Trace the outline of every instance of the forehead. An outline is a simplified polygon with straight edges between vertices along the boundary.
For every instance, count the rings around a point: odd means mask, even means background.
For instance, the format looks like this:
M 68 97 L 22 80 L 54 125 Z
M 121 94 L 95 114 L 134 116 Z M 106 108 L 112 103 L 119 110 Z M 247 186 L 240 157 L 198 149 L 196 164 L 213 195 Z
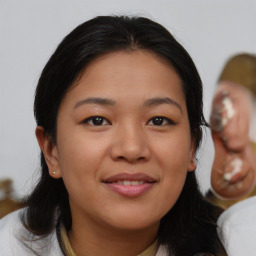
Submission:
M 96 72 L 100 72 L 101 75 L 108 75 L 108 77 L 115 78 L 116 75 L 130 75 L 131 79 L 135 77 L 148 78 L 152 78 L 157 76 L 162 76 L 163 79 L 169 79 L 174 76 L 179 80 L 181 79 L 172 66 L 170 62 L 163 58 L 150 51 L 139 49 L 140 50 L 126 51 L 120 51 L 108 53 L 101 56 L 92 61 L 86 68 L 80 78 L 85 78 L 91 75 Z
M 125 98 L 129 98 L 134 100 L 139 97 L 146 98 L 145 99 L 153 97 L 170 97 L 175 100 L 182 101 L 184 100 L 184 96 L 181 79 L 172 66 L 167 61 L 148 51 L 142 50 L 138 50 L 130 52 L 115 52 L 106 54 L 96 59 L 87 66 L 82 74 L 69 91 L 66 98 L 72 97 L 77 99 L 86 96 L 96 96 L 120 99 Z

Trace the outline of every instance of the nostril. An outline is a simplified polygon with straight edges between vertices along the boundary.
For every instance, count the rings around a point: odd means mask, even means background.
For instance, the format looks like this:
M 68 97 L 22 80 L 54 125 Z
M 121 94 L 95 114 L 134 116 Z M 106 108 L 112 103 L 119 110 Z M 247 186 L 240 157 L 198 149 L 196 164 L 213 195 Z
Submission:
M 120 161 L 121 160 L 129 162 L 141 162 L 146 160 L 150 158 L 150 151 L 148 147 L 146 142 L 141 138 L 140 139 L 136 137 L 136 140 L 130 136 L 128 137 L 123 138 L 123 136 L 119 137 L 113 141 L 112 148 L 111 146 L 110 153 L 111 157 L 116 161 L 118 160 Z
M 124 160 L 130 162 L 139 162 L 137 161 L 141 162 L 139 161 L 144 161 L 146 158 L 142 156 L 140 157 L 136 157 L 138 158 L 134 157 L 135 158 L 132 157 L 119 156 L 115 159 L 122 160 Z

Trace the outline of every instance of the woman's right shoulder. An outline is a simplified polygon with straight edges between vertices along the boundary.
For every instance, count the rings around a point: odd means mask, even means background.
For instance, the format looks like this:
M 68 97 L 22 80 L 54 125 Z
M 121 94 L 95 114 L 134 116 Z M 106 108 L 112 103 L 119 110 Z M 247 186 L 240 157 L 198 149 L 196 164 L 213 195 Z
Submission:
M 26 230 L 21 220 L 20 216 L 24 213 L 25 209 L 21 209 L 7 215 L 1 219 L 0 220 L 0 256 L 17 256 L 15 255 L 24 256 L 30 256 L 35 255 L 33 251 L 29 250 L 28 246 L 23 243 L 22 239 L 25 238 Z
M 21 222 L 19 217 L 23 210 L 18 210 L 16 211 L 11 213 L 5 216 L 1 219 L 0 220 L 0 241 L 4 241 L 7 240 L 8 236 L 12 234 L 19 225 L 20 227 Z
M 0 219 L 0 239 L 1 243 L 0 250 L 0 256 L 13 255 L 26 255 L 21 253 L 22 251 L 22 246 L 18 239 L 17 238 L 19 231 L 22 227 L 22 224 L 19 216 L 21 215 L 23 211 L 22 209 L 11 213 Z
M 0 256 L 33 256 L 37 255 L 46 256 L 52 255 L 59 256 L 63 256 L 63 255 L 59 246 L 55 230 L 48 235 L 43 237 L 36 236 L 25 228 L 21 219 L 21 216 L 25 214 L 26 209 L 23 208 L 8 215 L 1 219 L 0 220 Z

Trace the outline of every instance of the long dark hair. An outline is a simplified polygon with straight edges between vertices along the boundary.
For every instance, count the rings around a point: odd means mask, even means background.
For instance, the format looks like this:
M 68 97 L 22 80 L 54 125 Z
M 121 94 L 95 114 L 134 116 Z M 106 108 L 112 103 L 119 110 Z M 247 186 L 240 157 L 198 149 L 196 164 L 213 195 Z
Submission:
M 44 127 L 46 134 L 56 143 L 56 123 L 59 107 L 63 98 L 74 82 L 89 64 L 96 58 L 107 53 L 119 51 L 132 51 L 143 49 L 151 52 L 166 60 L 176 70 L 182 81 L 187 107 L 191 133 L 198 149 L 202 136 L 202 126 L 206 125 L 202 110 L 202 83 L 196 68 L 191 58 L 187 52 L 163 26 L 146 18 L 140 17 L 114 16 L 101 16 L 88 21 L 80 25 L 67 35 L 57 48 L 42 71 L 35 94 L 34 112 L 37 125 Z M 170 255 L 182 256 L 189 255 L 202 251 L 207 251 L 215 255 L 218 241 L 216 230 L 216 223 L 217 213 L 215 208 L 204 199 L 199 191 L 194 172 L 189 172 L 182 192 L 174 207 L 162 218 L 158 234 L 158 243 L 167 247 Z M 72 222 L 68 194 L 62 179 L 53 179 L 50 175 L 43 155 L 41 152 L 41 177 L 33 192 L 25 201 L 27 207 L 23 218 L 23 222 L 27 229 L 36 235 L 45 236 L 55 228 L 57 218 L 61 219 L 67 230 L 71 229 Z

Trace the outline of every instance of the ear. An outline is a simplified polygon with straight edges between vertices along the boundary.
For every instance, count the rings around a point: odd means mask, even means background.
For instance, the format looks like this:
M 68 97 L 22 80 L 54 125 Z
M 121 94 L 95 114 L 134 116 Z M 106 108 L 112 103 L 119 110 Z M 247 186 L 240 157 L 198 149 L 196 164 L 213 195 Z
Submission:
M 38 143 L 44 155 L 49 171 L 49 175 L 52 177 L 57 179 L 61 177 L 61 174 L 59 166 L 58 157 L 58 153 L 57 146 L 53 143 L 51 138 L 47 135 L 46 134 L 43 127 L 39 126 L 38 126 L 35 131 Z
M 187 171 L 195 171 L 196 167 L 197 167 L 196 165 L 196 161 L 195 157 L 196 153 L 195 140 L 193 139 L 191 143 L 190 155 L 188 164 Z

